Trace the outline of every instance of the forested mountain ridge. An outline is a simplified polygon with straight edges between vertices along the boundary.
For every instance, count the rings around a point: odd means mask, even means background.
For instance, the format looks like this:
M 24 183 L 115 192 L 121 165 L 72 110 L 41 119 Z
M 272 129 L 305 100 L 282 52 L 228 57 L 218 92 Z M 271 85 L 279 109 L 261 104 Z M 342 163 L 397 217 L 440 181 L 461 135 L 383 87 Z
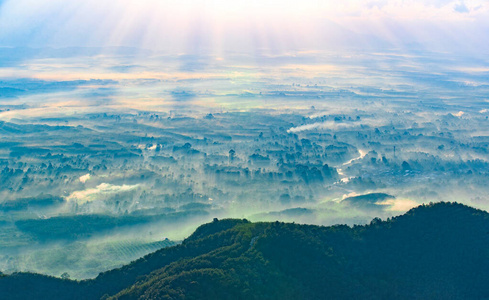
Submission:
M 455 203 L 438 203 L 416 207 L 401 216 L 383 221 L 375 218 L 369 225 L 349 227 L 344 225 L 326 227 L 281 223 L 252 223 L 245 220 L 216 220 L 200 227 L 180 245 L 160 250 L 119 269 L 102 273 L 95 279 L 78 282 L 31 274 L 14 274 L 0 278 L 0 298 L 7 299 L 186 299 L 485 299 L 489 297 L 489 213 Z

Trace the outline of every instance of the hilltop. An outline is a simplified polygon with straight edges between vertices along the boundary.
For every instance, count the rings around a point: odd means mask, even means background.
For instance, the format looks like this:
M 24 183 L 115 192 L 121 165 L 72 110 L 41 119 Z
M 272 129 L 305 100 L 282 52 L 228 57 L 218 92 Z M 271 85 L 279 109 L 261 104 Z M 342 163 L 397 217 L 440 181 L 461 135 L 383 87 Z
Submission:
M 348 299 L 472 299 L 489 298 L 489 259 L 489 213 L 460 204 L 441 202 L 417 207 L 400 216 L 385 220 L 375 219 L 368 225 L 351 227 L 344 225 L 326 227 L 275 222 L 269 223 L 252 223 L 246 220 L 216 220 L 200 227 L 180 245 L 159 250 L 124 267 L 103 273 L 93 280 L 77 281 L 64 280 L 40 275 L 18 273 L 0 278 L 0 298 L 11 299 L 101 299 Z

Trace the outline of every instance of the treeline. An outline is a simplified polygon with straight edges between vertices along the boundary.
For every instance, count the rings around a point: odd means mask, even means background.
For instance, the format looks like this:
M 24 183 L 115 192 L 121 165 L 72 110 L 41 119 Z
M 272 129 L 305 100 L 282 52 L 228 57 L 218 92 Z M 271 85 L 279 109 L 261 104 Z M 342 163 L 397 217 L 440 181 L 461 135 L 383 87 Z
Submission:
M 489 297 L 489 285 L 487 280 L 489 273 L 489 214 L 457 203 L 437 203 L 418 207 L 401 216 L 386 220 L 374 219 L 369 225 L 349 227 L 344 225 L 326 227 L 280 223 L 251 223 L 245 220 L 217 220 L 202 226 L 180 245 L 160 250 L 122 268 L 100 274 L 96 279 L 79 282 L 58 279 L 32 274 L 16 274 L 0 278 L 0 298 L 10 299 L 43 298 L 70 299 L 320 299 L 484 299 Z

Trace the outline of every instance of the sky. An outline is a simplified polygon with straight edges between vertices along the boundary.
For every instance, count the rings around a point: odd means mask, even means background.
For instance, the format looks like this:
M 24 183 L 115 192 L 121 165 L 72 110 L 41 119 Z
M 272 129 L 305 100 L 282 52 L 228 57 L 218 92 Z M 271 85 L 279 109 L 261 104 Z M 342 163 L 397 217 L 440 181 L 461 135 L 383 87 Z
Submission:
M 436 51 L 460 51 L 466 53 L 486 53 L 489 49 L 489 0 L 334 0 L 304 0 L 300 1 L 282 0 L 178 0 L 0 0 L 0 47 L 103 47 L 124 46 L 178 53 L 209 53 L 218 54 L 230 51 L 279 54 L 291 51 L 338 50 L 345 48 L 380 49 L 416 49 Z

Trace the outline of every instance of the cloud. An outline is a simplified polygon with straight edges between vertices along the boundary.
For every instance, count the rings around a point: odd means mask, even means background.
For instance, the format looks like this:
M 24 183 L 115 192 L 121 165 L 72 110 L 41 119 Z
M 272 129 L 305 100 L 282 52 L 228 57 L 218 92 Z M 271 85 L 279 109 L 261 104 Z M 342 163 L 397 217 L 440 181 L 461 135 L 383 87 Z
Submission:
M 84 175 L 79 178 L 80 182 L 85 183 L 89 180 L 91 176 L 90 174 L 85 174 L 87 175 Z
M 335 130 L 344 129 L 357 128 L 363 126 L 380 127 L 386 125 L 385 121 L 381 120 L 362 120 L 361 124 L 360 122 L 351 123 L 342 123 L 331 121 L 313 123 L 290 128 L 288 132 L 292 133 L 296 133 L 305 131 L 316 130 Z
M 462 0 L 462 2 L 455 4 L 454 9 L 456 12 L 463 13 L 469 13 L 470 11 L 467 7 L 465 3 Z
M 140 185 L 114 185 L 106 183 L 102 183 L 95 188 L 88 189 L 80 191 L 76 191 L 69 195 L 67 198 L 68 201 L 74 201 L 79 203 L 79 204 L 93 201 L 101 198 L 119 193 L 131 191 L 137 189 Z
M 388 207 L 387 210 L 390 211 L 403 212 L 415 207 L 419 205 L 418 203 L 412 200 L 408 199 L 389 199 L 384 201 L 375 203 L 378 205 L 384 205 Z

